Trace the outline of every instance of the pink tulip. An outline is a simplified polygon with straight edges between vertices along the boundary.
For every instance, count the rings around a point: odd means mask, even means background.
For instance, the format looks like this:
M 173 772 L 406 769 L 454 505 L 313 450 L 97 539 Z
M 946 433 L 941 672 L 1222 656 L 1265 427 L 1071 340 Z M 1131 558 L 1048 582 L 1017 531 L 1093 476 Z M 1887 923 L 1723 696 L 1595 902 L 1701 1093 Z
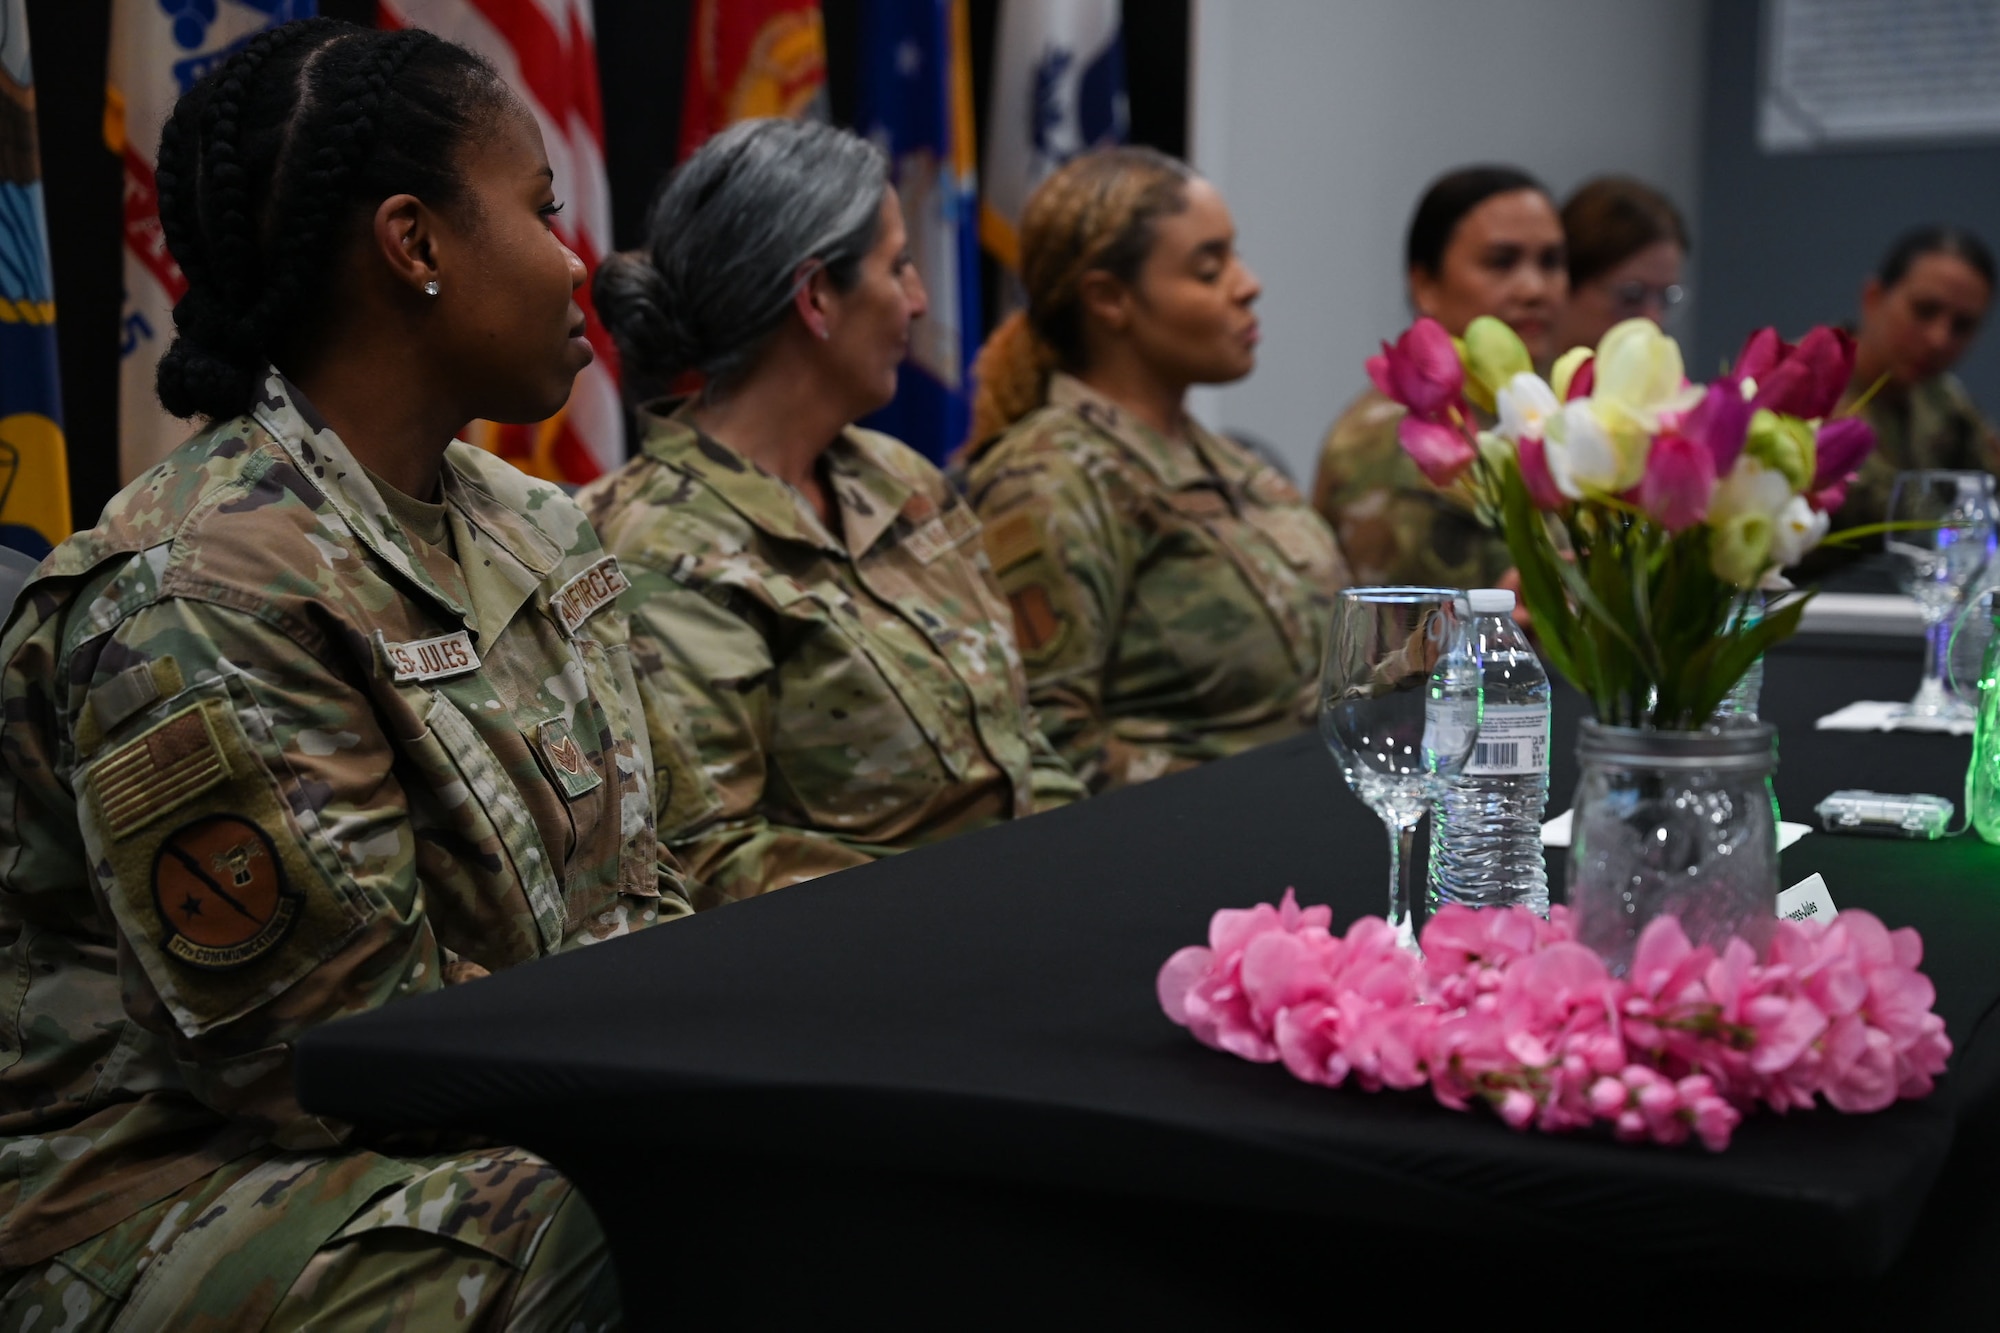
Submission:
M 1751 333 L 1740 351 L 1729 377 L 1738 382 L 1746 378 L 1760 383 L 1778 364 L 1792 354 L 1794 348 L 1779 336 L 1774 328 L 1766 327 Z
M 1569 502 L 1557 485 L 1549 468 L 1544 440 L 1537 436 L 1521 438 L 1517 446 L 1517 457 L 1522 479 L 1531 501 L 1537 509 L 1552 512 L 1560 509 Z
M 1426 317 L 1417 319 L 1393 345 L 1383 342 L 1381 355 L 1369 358 L 1365 365 L 1372 382 L 1386 396 L 1419 416 L 1432 417 L 1457 399 L 1463 387 L 1463 368 L 1451 337 L 1437 321 Z
M 1583 361 L 1575 371 L 1568 386 L 1565 401 L 1589 397 L 1594 387 L 1594 378 L 1595 358 L 1591 357 Z
M 1743 448 L 1754 406 L 1743 398 L 1739 387 L 1726 381 L 1712 384 L 1703 398 L 1679 423 L 1676 432 L 1705 445 L 1713 458 L 1716 476 L 1726 475 L 1734 465 Z
M 1844 331 L 1824 325 L 1812 329 L 1794 350 L 1765 375 L 1757 377 L 1756 404 L 1783 414 L 1808 419 L 1822 418 L 1834 409 L 1851 380 L 1855 352 L 1853 337 Z
M 1832 514 L 1837 512 L 1844 505 L 1848 489 L 1848 481 L 1842 481 L 1808 493 L 1807 498 L 1809 506 L 1817 512 Z
M 1658 439 L 1652 447 L 1638 489 L 1639 505 L 1670 532 L 1680 532 L 1704 520 L 1716 481 L 1716 462 L 1708 446 L 1682 436 L 1669 434 Z
M 1843 417 L 1823 423 L 1816 436 L 1816 466 L 1811 489 L 1816 491 L 1837 483 L 1844 484 L 1873 450 L 1876 442 L 1874 429 L 1866 420 L 1858 417 Z
M 1404 417 L 1398 424 L 1398 441 L 1427 478 L 1440 487 L 1452 484 L 1476 459 L 1475 445 L 1459 431 L 1439 423 L 1422 419 L 1413 413 Z

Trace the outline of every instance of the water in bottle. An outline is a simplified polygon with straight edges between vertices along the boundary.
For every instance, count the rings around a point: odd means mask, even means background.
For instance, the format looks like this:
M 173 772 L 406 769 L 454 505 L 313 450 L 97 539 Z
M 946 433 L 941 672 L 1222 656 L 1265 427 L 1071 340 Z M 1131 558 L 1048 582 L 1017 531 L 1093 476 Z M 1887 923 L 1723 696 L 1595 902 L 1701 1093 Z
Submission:
M 1993 635 L 1988 640 L 1979 677 L 1980 699 L 1973 745 L 1973 755 L 1966 785 L 1967 814 L 1978 835 L 1988 843 L 2000 844 L 2000 615 L 1995 615 Z
M 1471 615 L 1467 642 L 1481 672 L 1480 733 L 1471 760 L 1432 806 L 1430 907 L 1453 903 L 1475 907 L 1525 905 L 1545 915 L 1549 905 L 1541 831 L 1549 783 L 1550 686 L 1547 674 L 1512 616 L 1515 595 L 1508 590 L 1482 589 L 1468 593 Z

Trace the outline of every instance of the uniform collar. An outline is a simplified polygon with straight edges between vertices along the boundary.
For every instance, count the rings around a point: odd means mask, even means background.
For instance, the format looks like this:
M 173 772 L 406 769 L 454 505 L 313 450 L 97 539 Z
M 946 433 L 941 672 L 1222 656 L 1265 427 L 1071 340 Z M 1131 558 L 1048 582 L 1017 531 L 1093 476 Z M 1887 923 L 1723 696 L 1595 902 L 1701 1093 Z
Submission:
M 1165 488 L 1176 490 L 1241 480 L 1248 471 L 1233 451 L 1226 448 L 1190 416 L 1186 421 L 1186 440 L 1171 440 L 1074 376 L 1059 371 L 1052 376 L 1047 393 L 1047 403 L 1073 412 L 1154 475 Z
M 839 507 L 845 544 L 835 538 L 798 490 L 696 429 L 678 409 L 667 415 L 641 414 L 645 432 L 644 450 L 649 457 L 706 485 L 750 524 L 771 537 L 801 543 L 858 560 L 885 534 L 913 492 L 885 466 L 864 434 L 848 427 L 829 446 L 825 455 L 831 495 Z
M 449 588 L 418 559 L 405 534 L 356 458 L 300 391 L 275 369 L 269 369 L 252 414 L 300 470 L 321 490 L 331 508 L 370 551 L 409 580 L 419 591 L 467 627 L 493 633 L 490 617 L 474 616 L 472 591 L 461 581 Z M 520 516 L 506 512 L 477 481 L 459 466 L 448 449 L 442 469 L 442 494 L 453 516 L 514 558 L 536 582 L 556 565 L 561 555 Z M 454 525 L 463 555 L 463 531 Z

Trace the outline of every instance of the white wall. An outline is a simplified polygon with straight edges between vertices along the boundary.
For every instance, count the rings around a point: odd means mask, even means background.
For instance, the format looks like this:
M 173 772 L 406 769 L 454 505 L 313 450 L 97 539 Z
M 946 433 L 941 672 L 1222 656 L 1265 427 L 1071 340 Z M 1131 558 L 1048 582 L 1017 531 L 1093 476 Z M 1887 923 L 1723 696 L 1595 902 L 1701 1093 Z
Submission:
M 1702 0 L 1193 0 L 1191 158 L 1218 185 L 1234 212 L 1243 253 L 1264 282 L 1259 368 L 1242 384 L 1197 393 L 1193 409 L 1212 425 L 1249 431 L 1276 447 L 1308 486 L 1325 429 L 1365 383 L 1362 361 L 1409 322 L 1400 267 L 1404 233 L 1418 195 L 1431 178 L 1455 166 L 1481 160 L 1518 164 L 1542 178 L 1559 197 L 1591 175 L 1614 170 L 1641 177 L 1670 193 L 1689 219 L 1696 215 L 1704 10 Z

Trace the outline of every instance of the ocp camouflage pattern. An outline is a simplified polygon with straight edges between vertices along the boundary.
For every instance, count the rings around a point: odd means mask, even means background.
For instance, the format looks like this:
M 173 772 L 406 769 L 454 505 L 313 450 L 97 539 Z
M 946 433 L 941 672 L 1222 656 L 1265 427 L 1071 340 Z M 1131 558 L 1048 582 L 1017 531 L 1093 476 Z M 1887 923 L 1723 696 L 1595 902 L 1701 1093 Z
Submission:
M 639 715 L 623 620 L 607 602 L 567 634 L 550 603 L 608 559 L 579 510 L 558 490 L 462 444 L 444 455 L 449 553 L 405 533 L 341 441 L 274 371 L 253 413 L 208 429 L 118 494 L 96 527 L 59 546 L 21 596 L 0 647 L 0 1214 L 0 1270 L 91 1262 L 86 1242 L 123 1246 L 143 1209 L 291 1153 L 344 1162 L 351 1130 L 301 1110 L 292 1091 L 291 1043 L 312 1025 L 687 912 L 683 875 L 653 836 L 653 761 Z M 350 1221 L 349 1194 L 291 1201 L 327 1237 Z M 375 1158 L 389 1189 L 428 1169 Z
M 986 529 L 986 543 L 1012 609 L 1042 727 L 1094 791 L 1128 785 L 1295 733 L 1312 720 L 1317 672 L 1334 598 L 1349 578 L 1331 533 L 1286 477 L 1249 451 L 1190 422 L 1186 437 L 1168 440 L 1072 376 L 1053 376 L 1047 403 L 968 461 L 968 494 Z
M 1974 470 L 2000 475 L 2000 442 L 1960 381 L 1948 373 L 1911 386 L 1904 394 L 1878 393 L 1862 411 L 1876 433 L 1876 446 L 1861 464 L 1831 525 L 1835 529 L 1885 521 L 1895 480 L 1900 471 L 1923 469 Z
M 1466 588 L 1491 586 L 1513 566 L 1502 536 L 1483 526 L 1468 501 L 1429 482 L 1402 448 L 1395 433 L 1405 410 L 1371 388 L 1346 409 L 1324 440 L 1314 484 L 1314 506 L 1332 526 L 1355 582 L 1362 585 L 1412 585 Z
M 702 906 L 747 897 L 1077 799 L 1082 789 L 1034 726 L 1020 660 L 972 515 L 933 465 L 888 436 L 850 427 L 822 456 L 837 521 L 831 530 L 797 491 L 673 415 L 648 415 L 642 455 L 578 496 L 633 583 L 627 597 L 641 692 L 661 764 L 662 835 L 702 886 Z

